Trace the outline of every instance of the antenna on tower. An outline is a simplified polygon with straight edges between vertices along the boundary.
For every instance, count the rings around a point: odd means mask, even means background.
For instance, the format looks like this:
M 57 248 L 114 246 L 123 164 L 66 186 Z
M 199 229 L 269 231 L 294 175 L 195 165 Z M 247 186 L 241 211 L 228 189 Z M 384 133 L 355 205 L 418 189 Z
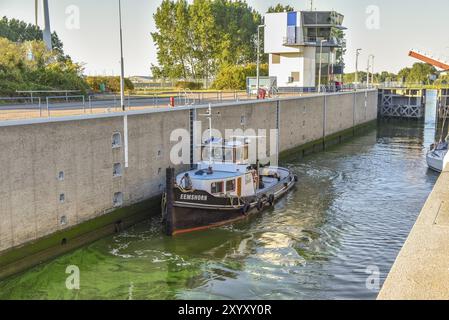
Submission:
M 310 6 L 310 11 L 313 11 L 313 0 L 311 0 L 310 2 L 311 8 Z

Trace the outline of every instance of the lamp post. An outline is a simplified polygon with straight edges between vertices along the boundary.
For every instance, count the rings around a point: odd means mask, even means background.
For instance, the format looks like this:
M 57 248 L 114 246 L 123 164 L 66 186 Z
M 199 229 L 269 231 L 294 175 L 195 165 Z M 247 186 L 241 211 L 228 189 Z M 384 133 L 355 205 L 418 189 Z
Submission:
M 368 57 L 367 66 L 367 88 L 370 88 L 370 66 L 374 66 L 374 55 L 372 54 L 371 53 Z M 374 71 L 372 68 L 372 73 L 371 82 L 373 82 L 374 75 Z M 373 60 L 373 64 L 371 65 L 370 63 L 371 59 Z
M 265 25 L 260 25 L 258 26 L 257 39 L 257 77 L 256 92 L 257 98 L 259 97 L 260 81 L 260 29 L 265 27 Z
M 53 50 L 52 49 L 52 38 L 50 24 L 49 8 L 48 4 L 48 0 L 43 0 L 43 6 L 44 22 L 43 39 L 46 46 L 49 51 Z
M 325 40 L 321 40 L 320 43 L 320 51 L 319 60 L 320 58 L 319 65 L 319 71 L 318 88 L 318 93 L 321 93 L 321 86 L 322 68 L 322 59 L 323 43 L 327 41 Z
M 124 85 L 125 87 L 124 78 L 124 67 L 123 48 L 123 44 L 122 25 L 121 4 L 121 0 L 118 0 L 119 11 L 119 15 L 120 35 L 120 47 L 121 59 L 120 61 L 121 65 L 120 86 L 121 106 L 122 111 L 125 111 L 125 104 Z
M 355 87 L 357 90 L 358 80 L 358 60 L 360 53 L 363 50 L 360 48 L 356 50 L 356 61 L 355 70 L 356 68 L 355 73 Z

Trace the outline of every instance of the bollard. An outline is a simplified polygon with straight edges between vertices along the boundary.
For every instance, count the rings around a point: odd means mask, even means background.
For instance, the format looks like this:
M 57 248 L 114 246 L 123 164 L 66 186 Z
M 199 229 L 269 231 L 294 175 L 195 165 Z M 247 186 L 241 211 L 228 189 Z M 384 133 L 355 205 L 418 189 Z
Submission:
M 175 97 L 171 96 L 173 97 L 170 97 L 170 105 L 171 107 L 175 107 Z

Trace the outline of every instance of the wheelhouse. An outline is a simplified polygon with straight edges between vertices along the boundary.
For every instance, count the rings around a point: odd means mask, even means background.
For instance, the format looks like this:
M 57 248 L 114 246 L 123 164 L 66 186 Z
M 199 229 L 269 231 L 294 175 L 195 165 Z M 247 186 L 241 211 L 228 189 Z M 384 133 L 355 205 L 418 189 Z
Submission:
M 201 150 L 201 160 L 204 162 L 214 163 L 241 164 L 248 164 L 250 159 L 249 158 L 249 142 L 247 138 L 243 141 L 236 140 L 230 141 L 224 141 L 220 139 L 214 139 L 213 137 L 211 141 L 207 141 L 202 145 L 200 146 Z

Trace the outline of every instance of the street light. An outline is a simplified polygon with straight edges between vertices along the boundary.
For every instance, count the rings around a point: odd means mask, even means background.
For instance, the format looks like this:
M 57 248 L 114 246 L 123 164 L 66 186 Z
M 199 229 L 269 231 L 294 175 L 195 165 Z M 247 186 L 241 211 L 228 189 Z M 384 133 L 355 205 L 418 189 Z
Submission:
M 322 40 L 320 41 L 320 45 L 319 66 L 319 70 L 318 89 L 318 93 L 321 93 L 321 85 L 322 67 L 322 55 L 323 43 L 327 41 L 326 40 Z
M 259 25 L 257 31 L 258 29 L 257 36 L 257 81 L 256 89 L 257 88 L 256 94 L 258 98 L 259 95 L 260 85 L 260 29 L 265 27 L 265 25 Z
M 121 61 L 120 59 L 121 65 L 120 88 L 121 101 L 121 105 L 122 111 L 125 111 L 125 104 L 124 87 L 125 83 L 124 82 L 124 65 L 123 50 L 123 46 L 122 25 L 121 4 L 121 0 L 118 0 L 119 11 L 119 15 L 120 35 L 120 43 Z
M 374 57 L 376 57 L 372 54 L 371 53 L 368 57 L 367 68 L 367 88 L 370 88 L 370 62 L 371 58 L 373 60 L 372 67 L 372 73 L 371 82 L 373 82 L 374 76 Z
M 356 67 L 355 74 L 355 82 L 356 88 L 357 90 L 358 78 L 358 60 L 360 53 L 363 50 L 360 48 L 356 50 L 356 64 L 355 69 Z

